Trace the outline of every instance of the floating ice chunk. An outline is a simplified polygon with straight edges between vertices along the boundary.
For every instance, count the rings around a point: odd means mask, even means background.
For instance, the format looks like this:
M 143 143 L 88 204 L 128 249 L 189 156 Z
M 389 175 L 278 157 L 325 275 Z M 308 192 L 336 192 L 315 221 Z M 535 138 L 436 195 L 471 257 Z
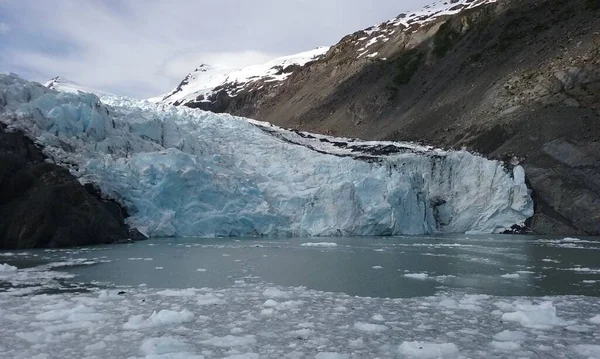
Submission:
M 225 300 L 214 294 L 210 293 L 206 294 L 202 294 L 198 296 L 197 304 L 200 305 L 217 305 L 224 304 Z
M 261 357 L 257 354 L 253 353 L 246 353 L 242 354 L 235 354 L 224 357 L 223 359 L 258 359 Z
M 276 288 L 268 288 L 263 292 L 263 296 L 264 296 L 268 298 L 288 298 L 290 297 L 290 293 L 283 291 L 280 290 Z
M 298 309 L 299 308 L 304 304 L 304 302 L 299 300 L 290 300 L 292 301 L 287 301 L 279 303 L 276 304 L 275 309 L 281 311 Z
M 513 351 L 520 350 L 521 348 L 521 344 L 517 342 L 511 341 L 491 341 L 491 346 L 497 350 L 504 351 Z
M 19 338 L 33 344 L 39 344 L 53 341 L 54 337 L 51 333 L 43 331 L 34 331 L 30 332 L 17 332 L 15 335 Z
M 96 343 L 88 345 L 85 346 L 85 350 L 86 352 L 95 351 L 99 351 L 105 349 L 107 346 L 105 342 L 103 341 L 101 341 Z
M 305 340 L 309 338 L 309 337 L 313 332 L 313 330 L 306 328 L 303 329 L 290 331 L 288 334 L 293 337 L 305 339 Z
M 108 317 L 104 314 L 103 314 L 92 312 L 88 312 L 90 313 L 74 313 L 70 314 L 67 318 L 68 321 L 76 322 L 91 321 L 98 321 L 106 319 Z
M 157 292 L 158 295 L 170 297 L 187 297 L 194 296 L 198 293 L 196 293 L 196 289 L 192 288 L 186 288 L 188 289 L 174 290 L 170 289 Z
M 157 358 L 180 359 L 188 358 L 193 359 L 203 359 L 205 356 L 189 354 L 190 347 L 191 346 L 182 341 L 173 337 L 167 336 L 163 337 L 146 339 L 140 347 L 141 352 L 145 354 L 149 358 Z
M 571 325 L 566 327 L 565 329 L 569 331 L 575 332 L 582 333 L 590 332 L 595 330 L 595 327 L 589 325 L 581 324 L 577 324 L 575 325 Z
M 273 300 L 270 299 L 264 302 L 266 303 L 263 303 L 263 306 L 268 307 L 273 307 L 277 306 L 278 302 L 277 302 Z
M 36 315 L 36 320 L 49 321 L 53 321 L 67 319 L 71 321 L 86 320 L 99 320 L 105 317 L 96 313 L 93 309 L 80 304 L 73 308 L 65 309 L 60 309 L 52 310 L 45 312 Z
M 389 329 L 387 326 L 379 324 L 375 324 L 363 322 L 358 322 L 354 324 L 354 328 L 361 331 L 368 332 L 380 332 L 385 331 Z
M 519 323 L 525 327 L 539 329 L 550 329 L 556 326 L 567 326 L 574 323 L 566 321 L 556 316 L 556 309 L 552 302 L 548 301 L 539 304 L 539 305 L 523 303 L 515 303 L 516 312 L 504 313 L 501 318 L 506 321 L 513 321 Z
M 570 268 L 565 270 L 568 270 L 576 272 L 594 274 L 600 274 L 600 269 L 585 268 L 579 267 L 575 267 L 577 268 Z
M 260 313 L 262 316 L 269 317 L 275 314 L 275 310 L 272 308 L 268 308 L 266 309 L 262 309 Z
M 320 242 L 318 243 L 305 243 L 301 244 L 301 246 L 306 247 L 318 247 L 329 248 L 338 246 L 338 244 L 337 243 L 329 242 Z
M 560 261 L 549 258 L 545 258 L 541 260 L 544 262 L 553 263 L 560 263 Z
M 480 311 L 483 309 L 478 304 L 478 296 L 464 296 L 459 302 L 454 299 L 445 299 L 440 302 L 439 305 L 446 308 L 451 309 L 456 309 L 476 311 Z
M 75 330 L 86 329 L 90 329 L 94 327 L 94 324 L 88 321 L 78 321 L 76 322 L 68 323 L 52 325 L 45 325 L 44 330 L 51 333 L 54 332 L 71 332 Z
M 385 321 L 385 318 L 380 314 L 375 314 L 370 318 L 375 321 L 381 321 L 379 322 Z
M 589 322 L 591 322 L 591 323 L 600 325 L 600 314 L 595 316 L 590 319 L 589 318 Z
M 580 355 L 591 359 L 600 358 L 600 345 L 582 344 L 578 344 L 580 345 L 575 345 L 572 347 L 575 352 Z
M 493 336 L 494 339 L 498 341 L 516 341 L 523 340 L 527 339 L 527 335 L 524 332 L 520 331 L 515 331 L 505 330 Z
M 343 354 L 335 352 L 320 352 L 322 353 L 318 353 L 315 357 L 315 359 L 350 359 L 350 356 L 346 354 Z
M 468 328 L 464 328 L 459 330 L 460 333 L 471 335 L 476 335 L 480 333 L 481 332 L 477 329 Z
M 418 341 L 412 342 L 408 342 L 404 341 L 398 348 L 398 353 L 409 358 L 422 359 L 454 358 L 458 356 L 459 350 L 457 346 L 453 343 L 440 343 L 442 344 L 423 342 Z
M 511 279 L 516 279 L 520 278 L 520 275 L 517 273 L 510 273 L 512 274 L 507 274 L 501 275 L 502 278 Z
M 429 275 L 426 273 L 408 273 L 403 275 L 405 276 L 404 277 L 421 280 L 425 280 L 428 279 Z
M 221 337 L 216 336 L 210 339 L 201 341 L 202 344 L 218 347 L 241 347 L 255 344 L 256 340 L 254 335 L 238 336 L 229 335 Z
M 5 263 L 1 263 L 3 264 L 0 264 L 0 273 L 13 273 L 17 271 L 18 270 L 17 267 L 9 265 Z
M 450 309 L 456 309 L 458 308 L 458 304 L 456 300 L 452 299 L 444 299 L 438 304 L 441 306 Z
M 124 297 L 118 294 L 118 291 L 112 290 L 101 290 L 98 296 L 99 301 L 118 300 L 122 300 Z
M 516 310 L 514 305 L 511 303 L 506 302 L 498 301 L 493 304 L 501 310 L 501 311 L 506 312 L 512 311 Z
M 131 316 L 127 322 L 123 326 L 124 329 L 141 329 L 176 324 L 180 324 L 193 321 L 195 316 L 191 311 L 185 309 L 181 311 L 163 310 L 159 312 L 153 312 L 148 319 L 145 319 L 143 315 L 137 315 Z

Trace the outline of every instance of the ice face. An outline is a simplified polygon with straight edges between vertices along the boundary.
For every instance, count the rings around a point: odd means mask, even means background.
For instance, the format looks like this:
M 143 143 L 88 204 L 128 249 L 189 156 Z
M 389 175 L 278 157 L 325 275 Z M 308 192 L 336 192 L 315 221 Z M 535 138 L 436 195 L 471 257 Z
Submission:
M 384 235 L 475 232 L 489 233 L 500 231 L 522 223 L 533 214 L 533 207 L 521 167 L 506 171 L 502 164 L 462 151 L 448 152 L 406 143 L 366 142 L 293 132 L 264 123 L 236 117 L 116 97 L 103 97 L 101 102 L 95 95 L 60 93 L 23 80 L 13 75 L 0 75 L 0 119 L 11 127 L 22 131 L 42 145 L 50 158 L 67 167 L 82 182 L 93 182 L 106 195 L 126 206 L 131 214 L 129 223 L 151 236 L 289 236 Z

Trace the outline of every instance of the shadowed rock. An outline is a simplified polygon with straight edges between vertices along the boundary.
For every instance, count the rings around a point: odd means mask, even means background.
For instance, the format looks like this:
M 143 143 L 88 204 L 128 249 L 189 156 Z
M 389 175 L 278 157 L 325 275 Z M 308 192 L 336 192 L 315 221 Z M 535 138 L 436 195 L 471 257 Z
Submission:
M 25 248 L 65 247 L 112 243 L 146 238 L 136 230 L 130 230 L 124 222 L 126 214 L 116 202 L 102 200 L 92 189 L 83 186 L 64 168 L 48 162 L 39 148 L 30 140 L 20 133 L 7 133 L 4 125 L 0 125 L 0 249 Z

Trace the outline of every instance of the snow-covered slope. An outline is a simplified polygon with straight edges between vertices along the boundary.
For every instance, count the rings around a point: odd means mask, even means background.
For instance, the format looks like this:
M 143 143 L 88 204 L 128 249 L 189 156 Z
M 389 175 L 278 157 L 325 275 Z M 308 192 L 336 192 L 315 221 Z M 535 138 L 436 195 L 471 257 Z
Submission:
M 64 78 L 65 77 L 57 76 L 43 84 L 48 88 L 63 92 L 76 93 L 82 92 L 87 93 L 91 93 L 95 94 L 99 96 L 111 95 L 112 94 L 103 91 L 79 85 L 75 82 Z
M 107 195 L 124 204 L 132 213 L 131 224 L 152 236 L 238 236 L 259 235 L 280 236 L 383 235 L 461 232 L 495 232 L 523 223 L 534 212 L 521 166 L 506 171 L 502 163 L 485 159 L 464 151 L 448 152 L 404 143 L 352 141 L 289 131 L 264 123 L 192 109 L 113 97 L 103 97 L 102 102 L 93 94 L 60 93 L 13 76 L 0 75 L 0 119 L 11 127 L 21 130 L 44 146 L 48 156 L 69 168 L 83 182 L 94 182 Z
M 205 64 L 201 65 L 185 77 L 176 89 L 165 95 L 149 99 L 152 102 L 161 102 L 171 104 L 184 104 L 190 101 L 206 99 L 217 90 L 225 90 L 229 96 L 234 96 L 239 92 L 251 85 L 260 81 L 267 83 L 272 82 L 279 82 L 285 80 L 291 73 L 289 66 L 302 66 L 326 53 L 329 47 L 320 47 L 312 50 L 275 59 L 260 65 L 255 65 L 240 69 L 232 69 L 216 67 Z
M 364 34 L 355 43 L 357 58 L 383 58 L 378 50 L 378 47 L 389 40 L 394 34 L 399 32 L 410 33 L 415 31 L 421 27 L 445 17 L 457 14 L 463 11 L 475 8 L 484 5 L 497 2 L 497 0 L 438 0 L 424 7 L 422 10 L 408 13 L 403 13 L 392 19 L 380 24 L 375 25 L 363 30 Z

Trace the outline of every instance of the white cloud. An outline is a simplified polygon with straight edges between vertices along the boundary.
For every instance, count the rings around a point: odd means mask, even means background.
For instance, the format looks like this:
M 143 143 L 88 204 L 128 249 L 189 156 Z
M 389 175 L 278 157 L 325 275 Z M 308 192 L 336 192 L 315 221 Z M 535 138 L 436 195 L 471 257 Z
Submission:
M 3 22 L 0 22 L 0 35 L 4 35 L 8 33 L 10 30 L 10 26 L 7 24 Z
M 22 46 L 1 48 L 0 55 L 1 70 L 16 71 L 24 69 L 39 76 L 39 82 L 60 74 L 86 86 L 138 97 L 148 97 L 169 91 L 189 72 L 202 63 L 233 68 L 260 63 L 272 58 L 335 43 L 345 34 L 397 15 L 398 2 L 394 0 L 383 0 L 375 6 L 362 0 L 293 0 L 283 1 L 261 0 L 245 1 L 229 0 L 213 1 L 163 0 L 77 1 L 73 0 L 33 1 L 0 1 L 0 10 L 21 20 L 10 31 L 22 37 Z M 405 7 L 425 0 L 409 0 L 400 5 Z

